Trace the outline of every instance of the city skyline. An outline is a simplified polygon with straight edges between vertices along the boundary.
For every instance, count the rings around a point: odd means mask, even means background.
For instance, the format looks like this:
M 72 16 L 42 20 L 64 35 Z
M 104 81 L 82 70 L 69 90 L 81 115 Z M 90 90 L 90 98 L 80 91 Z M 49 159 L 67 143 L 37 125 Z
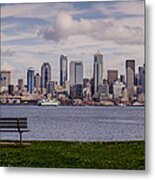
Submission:
M 65 69 L 69 66 L 70 72 L 69 78 L 63 84 L 59 85 L 58 82 L 51 80 L 51 67 L 48 62 L 44 62 L 41 67 L 41 77 L 37 72 L 35 76 L 35 71 L 32 67 L 27 69 L 27 83 L 25 87 L 22 79 L 18 79 L 18 85 L 16 86 L 10 84 L 11 80 L 11 71 L 1 71 L 0 74 L 1 94 L 5 99 L 9 95 L 17 95 L 21 97 L 30 97 L 29 101 L 35 103 L 36 98 L 46 97 L 51 98 L 70 99 L 73 104 L 74 99 L 86 100 L 90 101 L 93 100 L 92 103 L 103 100 L 107 100 L 113 104 L 112 100 L 116 103 L 122 102 L 124 104 L 132 103 L 136 100 L 141 103 L 144 103 L 145 85 L 145 63 L 142 67 L 138 67 L 139 74 L 135 74 L 135 60 L 131 59 L 127 59 L 125 64 L 126 66 L 126 82 L 123 76 L 118 77 L 118 70 L 107 70 L 108 79 L 103 79 L 103 55 L 98 51 L 94 56 L 94 65 L 93 78 L 88 79 L 83 77 L 83 65 L 82 61 L 73 61 L 68 64 L 67 62 Z M 12 101 L 9 100 L 9 102 L 15 102 L 14 100 Z M 60 58 L 60 65 L 61 63 L 61 59 L 62 55 Z M 5 103 L 5 100 L 2 102 Z
M 40 70 L 40 65 L 44 62 L 48 62 L 51 64 L 52 80 L 59 81 L 60 77 L 59 61 L 61 53 L 62 54 L 66 55 L 69 61 L 82 61 L 84 66 L 84 77 L 89 78 L 93 76 L 93 55 L 99 50 L 103 54 L 104 62 L 103 60 L 104 67 L 103 74 L 104 78 L 107 78 L 107 69 L 118 69 L 118 72 L 125 75 L 125 71 L 124 64 L 126 59 L 136 59 L 136 73 L 138 66 L 142 66 L 144 63 L 144 1 L 136 0 L 138 1 L 124 2 L 120 1 L 102 2 L 81 2 L 77 3 L 73 2 L 67 3 L 45 3 L 23 4 L 9 4 L 1 5 L 1 60 L 2 70 L 11 70 L 13 77 L 13 84 L 17 83 L 16 80 L 21 77 L 26 81 L 26 71 L 27 67 L 34 67 L 37 74 Z
M 113 69 L 111 68 L 106 70 L 106 72 L 105 73 L 104 71 L 104 66 L 103 54 L 101 54 L 99 50 L 94 54 L 93 58 L 94 58 L 92 66 L 93 68 L 92 76 L 88 77 L 83 76 L 84 72 L 83 61 L 68 61 L 68 58 L 67 60 L 66 67 L 67 71 L 66 74 L 67 76 L 66 81 L 72 81 L 72 79 L 73 73 L 71 76 L 71 69 L 70 71 L 71 65 L 72 64 L 77 64 L 81 63 L 82 65 L 82 75 L 83 79 L 90 79 L 90 80 L 94 78 L 94 72 L 96 75 L 97 71 L 95 69 L 95 61 L 97 60 L 96 56 L 100 56 L 102 57 L 98 59 L 103 63 L 101 69 L 103 72 L 102 72 L 100 76 L 100 81 L 108 80 L 106 81 L 108 81 L 110 73 L 114 74 L 117 73 L 117 80 L 121 80 L 122 83 L 124 80 L 124 84 L 127 80 L 127 65 L 128 61 L 134 61 L 134 75 L 135 75 L 134 79 L 135 79 L 137 74 L 139 76 L 144 76 L 142 75 L 141 75 L 141 71 L 143 71 L 143 66 L 145 69 L 145 62 L 139 66 L 136 67 L 136 60 L 134 59 L 129 59 L 129 58 L 124 61 L 124 66 L 125 74 L 121 74 L 117 68 Z M 22 79 L 24 84 L 28 84 L 28 78 L 27 74 L 29 70 L 29 69 L 33 69 L 34 73 L 34 79 L 35 77 L 35 76 L 39 76 L 40 78 L 40 87 L 43 87 L 42 83 L 41 82 L 44 81 L 46 81 L 46 83 L 44 82 L 44 87 L 44 89 L 46 85 L 45 85 L 48 81 L 54 81 L 58 83 L 58 84 L 62 86 L 65 84 L 61 84 L 61 75 L 58 80 L 55 80 L 51 77 L 53 77 L 51 65 L 49 62 L 42 62 L 42 64 L 40 64 L 40 68 L 41 69 L 37 70 L 33 67 L 27 67 L 25 71 L 23 72 L 27 72 L 25 74 L 25 78 L 17 77 L 18 78 L 14 80 L 17 82 L 13 83 L 12 71 L 10 70 L 2 69 L 0 72 L 6 71 L 11 73 L 11 77 L 10 80 L 11 84 L 17 85 L 18 84 L 18 80 Z M 59 62 L 60 69 L 59 72 L 56 73 L 61 74 L 61 57 L 64 56 L 66 59 L 67 57 L 62 54 L 60 57 Z M 49 69 L 48 73 L 44 72 L 43 74 L 43 67 L 46 71 L 46 67 L 47 65 Z M 45 74 L 49 74 L 48 77 L 49 78 L 44 78 Z M 102 75 L 104 74 L 103 73 L 107 75 L 106 76 Z M 42 79 L 46 79 L 46 80 L 42 80 Z M 35 83 L 34 81 L 34 85 L 35 87 Z M 143 83 L 144 85 L 144 82 L 140 82 Z M 120 79 L 123 78 L 122 80 Z M 53 67 L 55 67 L 54 65 Z

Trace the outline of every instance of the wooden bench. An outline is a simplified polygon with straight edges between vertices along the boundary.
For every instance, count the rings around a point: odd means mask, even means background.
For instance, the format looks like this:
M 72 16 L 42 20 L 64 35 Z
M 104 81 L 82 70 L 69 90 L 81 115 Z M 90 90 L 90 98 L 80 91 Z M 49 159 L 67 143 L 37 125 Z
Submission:
M 10 133 L 14 132 L 18 132 L 20 136 L 20 144 L 22 144 L 22 133 L 24 132 L 28 132 L 31 130 L 28 130 L 27 123 L 27 118 L 24 117 L 20 118 L 16 117 L 18 118 L 2 117 L 0 117 L 0 133 L 3 132 L 10 132 Z

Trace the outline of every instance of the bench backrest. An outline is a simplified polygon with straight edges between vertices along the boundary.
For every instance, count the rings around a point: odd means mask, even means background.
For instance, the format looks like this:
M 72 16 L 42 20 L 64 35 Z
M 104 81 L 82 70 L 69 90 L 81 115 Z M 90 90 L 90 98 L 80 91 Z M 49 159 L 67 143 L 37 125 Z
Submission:
M 25 118 L 12 118 L 6 117 L 8 118 L 0 118 L 0 129 L 23 129 L 27 128 L 27 118 L 23 117 Z

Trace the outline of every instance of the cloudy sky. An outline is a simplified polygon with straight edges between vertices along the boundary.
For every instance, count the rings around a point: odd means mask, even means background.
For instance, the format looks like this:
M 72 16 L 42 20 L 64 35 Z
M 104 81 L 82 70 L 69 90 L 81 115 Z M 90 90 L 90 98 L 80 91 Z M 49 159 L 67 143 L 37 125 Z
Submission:
M 12 83 L 17 83 L 17 78 L 24 78 L 26 84 L 26 76 L 27 68 L 34 67 L 36 73 L 40 72 L 40 69 L 43 62 L 50 62 L 52 69 L 52 80 L 56 80 L 59 81 L 59 63 L 60 55 L 63 54 L 67 55 L 69 61 L 83 61 L 84 67 L 84 77 L 92 77 L 93 71 L 93 55 L 99 50 L 103 54 L 104 64 L 104 77 L 107 78 L 107 69 L 118 69 L 119 74 L 125 74 L 125 59 L 136 59 L 136 68 L 143 65 L 144 61 L 144 1 L 140 0 L 129 1 L 82 2 L 58 3 L 44 3 L 22 4 L 5 4 L 1 5 L 1 68 L 4 70 L 12 70 Z

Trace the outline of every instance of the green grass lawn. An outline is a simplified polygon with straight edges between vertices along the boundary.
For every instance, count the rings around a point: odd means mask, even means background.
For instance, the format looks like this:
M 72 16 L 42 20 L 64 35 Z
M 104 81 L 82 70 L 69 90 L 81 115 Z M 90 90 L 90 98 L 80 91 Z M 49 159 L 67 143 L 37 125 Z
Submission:
M 23 146 L 17 145 L 1 145 L 0 154 L 0 165 L 7 167 L 40 167 L 63 168 L 84 168 L 107 169 L 130 169 L 145 170 L 145 147 L 143 141 L 123 142 L 101 142 L 103 143 L 95 142 L 91 142 L 87 143 L 81 142 L 82 143 L 76 142 L 72 142 L 50 141 L 31 141 L 31 145 L 21 145 Z

